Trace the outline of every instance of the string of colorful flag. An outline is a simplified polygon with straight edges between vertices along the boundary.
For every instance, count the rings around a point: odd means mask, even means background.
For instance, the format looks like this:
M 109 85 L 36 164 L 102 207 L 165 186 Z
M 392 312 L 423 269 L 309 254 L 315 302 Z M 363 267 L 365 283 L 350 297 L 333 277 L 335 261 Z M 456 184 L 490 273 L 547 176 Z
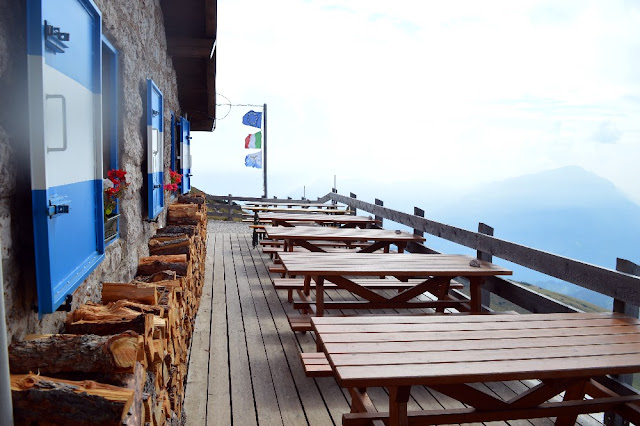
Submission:
M 262 131 L 255 132 L 257 133 L 249 134 L 245 139 L 245 149 L 258 149 L 260 150 L 249 154 L 245 157 L 245 166 L 250 167 L 258 168 L 258 169 L 262 168 Z M 262 112 L 256 112 L 252 110 L 243 115 L 242 122 L 245 125 L 261 129 L 262 123 Z

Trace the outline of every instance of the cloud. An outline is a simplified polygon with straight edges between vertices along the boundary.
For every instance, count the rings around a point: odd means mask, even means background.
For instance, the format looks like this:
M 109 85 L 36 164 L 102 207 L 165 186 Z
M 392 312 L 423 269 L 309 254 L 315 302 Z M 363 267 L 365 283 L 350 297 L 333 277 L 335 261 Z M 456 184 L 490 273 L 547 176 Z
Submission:
M 624 1 L 601 2 L 534 0 L 419 2 L 412 0 L 354 0 L 350 1 L 282 0 L 275 9 L 270 2 L 254 0 L 220 0 L 219 13 L 217 89 L 234 103 L 269 103 L 269 173 L 287 172 L 298 187 L 315 181 L 330 182 L 335 173 L 340 180 L 353 176 L 397 182 L 404 178 L 420 181 L 437 178 L 465 185 L 576 163 L 595 171 L 640 197 L 639 174 L 634 167 L 620 168 L 615 165 L 627 164 L 640 147 L 640 125 L 635 118 L 640 114 L 640 44 L 640 14 Z M 194 160 L 220 172 L 246 176 L 247 189 L 261 186 L 261 175 L 244 167 L 243 141 L 247 134 L 239 119 L 248 109 L 221 107 L 217 130 L 194 146 Z
M 598 126 L 593 135 L 593 140 L 600 143 L 605 144 L 614 144 L 618 142 L 622 137 L 622 133 L 615 123 L 608 121 L 602 121 Z

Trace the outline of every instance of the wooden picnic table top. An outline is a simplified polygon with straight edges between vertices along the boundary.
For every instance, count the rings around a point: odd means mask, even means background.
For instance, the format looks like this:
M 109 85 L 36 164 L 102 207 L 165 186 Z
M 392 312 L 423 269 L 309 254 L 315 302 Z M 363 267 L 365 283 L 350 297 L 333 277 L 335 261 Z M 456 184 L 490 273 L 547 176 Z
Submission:
M 249 202 L 244 204 L 245 206 L 266 207 L 272 206 L 275 207 L 281 207 L 285 206 L 290 207 L 316 208 L 337 209 L 341 207 L 340 205 L 336 204 L 314 203 L 307 203 L 293 202 L 289 203 L 283 202 Z
M 306 226 L 292 227 L 282 227 L 266 226 L 265 231 L 270 238 L 281 239 L 291 239 L 311 241 L 317 240 L 332 241 L 376 241 L 399 242 L 406 242 L 410 241 L 421 242 L 425 241 L 424 237 L 404 232 L 397 233 L 396 231 L 384 229 L 332 228 L 334 227 L 310 227 Z
M 568 313 L 564 314 L 553 314 L 466 316 L 421 316 L 313 317 L 311 321 L 340 385 L 346 387 L 452 384 L 566 377 L 592 377 L 601 375 L 640 372 L 640 320 L 618 314 Z
M 376 222 L 374 218 L 362 216 L 342 215 L 335 215 L 323 213 L 297 213 L 275 212 L 262 212 L 257 214 L 260 221 L 266 221 L 307 222 L 345 224 L 351 224 L 355 223 L 360 224 L 373 224 Z
M 485 261 L 478 261 L 479 267 L 470 266 L 470 262 L 476 258 L 467 255 L 423 254 L 390 255 L 379 253 L 314 253 L 284 252 L 279 254 L 281 260 L 288 273 L 295 275 L 312 275 L 335 276 L 349 275 L 406 277 L 432 275 L 456 277 L 457 276 L 472 277 L 476 276 L 511 275 L 513 271 Z M 288 230 L 292 228 L 279 228 Z
M 350 214 L 351 210 L 338 208 L 334 209 L 310 208 L 304 208 L 294 207 L 290 208 L 276 207 L 263 207 L 247 206 L 243 206 L 242 209 L 246 210 L 250 210 L 256 212 L 269 212 L 292 213 L 307 213 L 330 214 Z

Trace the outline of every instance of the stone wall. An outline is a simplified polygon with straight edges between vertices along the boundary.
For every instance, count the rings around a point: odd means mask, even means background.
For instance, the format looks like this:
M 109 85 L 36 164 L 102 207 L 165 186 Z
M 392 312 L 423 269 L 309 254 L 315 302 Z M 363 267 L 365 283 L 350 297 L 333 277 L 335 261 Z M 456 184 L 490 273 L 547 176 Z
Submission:
M 95 0 L 102 13 L 104 35 L 119 50 L 119 167 L 127 171 L 131 184 L 120 204 L 120 238 L 107 246 L 104 260 L 74 293 L 73 307 L 91 300 L 99 300 L 102 281 L 127 282 L 134 276 L 139 258 L 148 254 L 147 241 L 157 228 L 165 223 L 166 213 L 162 211 L 156 223 L 147 221 L 146 154 L 146 80 L 151 77 L 164 94 L 164 141 L 165 175 L 168 175 L 170 160 L 170 112 L 180 113 L 175 72 L 166 51 L 166 41 L 162 11 L 158 0 Z M 0 238 L 8 332 L 13 339 L 20 339 L 29 333 L 54 333 L 59 331 L 66 314 L 62 312 L 46 315 L 41 320 L 33 308 L 37 303 L 34 266 L 33 228 L 31 218 L 28 125 L 26 54 L 26 1 L 0 0 L 0 113 Z

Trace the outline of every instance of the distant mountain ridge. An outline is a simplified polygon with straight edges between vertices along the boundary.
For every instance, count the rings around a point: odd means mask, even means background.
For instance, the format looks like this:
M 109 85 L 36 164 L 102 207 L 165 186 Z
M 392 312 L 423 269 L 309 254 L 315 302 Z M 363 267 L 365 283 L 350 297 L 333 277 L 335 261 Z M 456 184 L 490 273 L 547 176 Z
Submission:
M 579 167 L 572 166 L 518 177 L 490 184 L 480 188 L 443 207 L 433 214 L 449 224 L 473 230 L 477 227 L 477 222 L 483 222 L 495 228 L 496 237 L 586 262 L 614 269 L 617 256 L 637 263 L 640 262 L 640 207 L 629 199 L 610 182 Z M 603 306 L 610 306 L 610 299 L 575 286 L 559 283 L 533 271 L 523 269 L 514 271 L 514 279 L 526 281 Z

